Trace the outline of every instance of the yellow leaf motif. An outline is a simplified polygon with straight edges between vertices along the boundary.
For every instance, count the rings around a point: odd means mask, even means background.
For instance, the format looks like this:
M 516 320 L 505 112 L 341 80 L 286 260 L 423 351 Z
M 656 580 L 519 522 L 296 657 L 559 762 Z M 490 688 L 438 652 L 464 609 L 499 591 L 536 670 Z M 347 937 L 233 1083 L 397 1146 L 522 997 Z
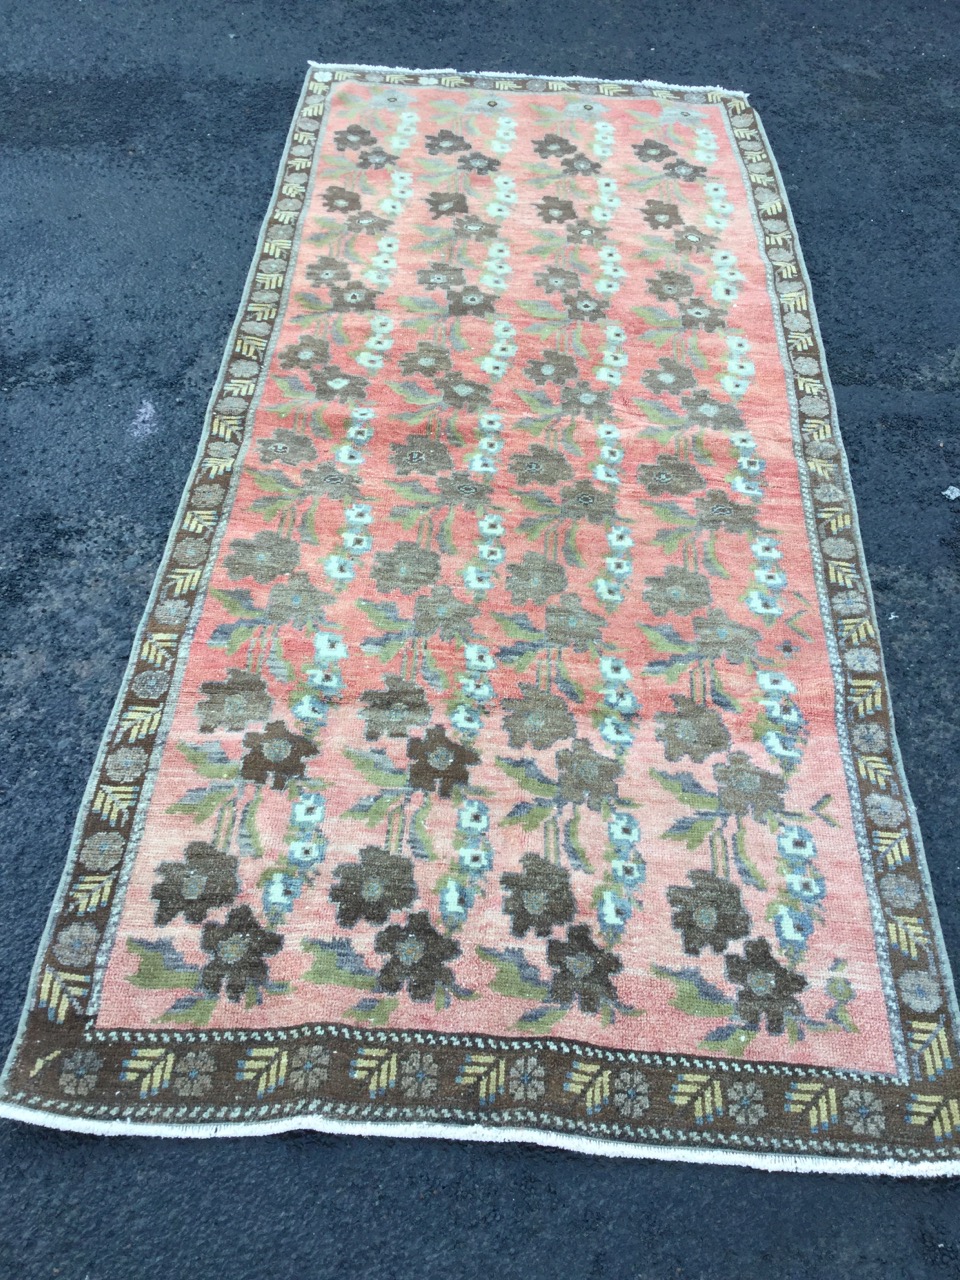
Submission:
M 247 1050 L 246 1057 L 237 1062 L 237 1079 L 243 1082 L 256 1083 L 258 1100 L 280 1087 L 285 1083 L 289 1062 L 288 1052 L 285 1048 L 273 1047 L 252 1047 Z
M 813 1081 L 800 1081 L 790 1085 L 787 1091 L 785 1101 L 785 1110 L 792 1114 L 806 1113 L 807 1120 L 812 1134 L 825 1131 L 838 1122 L 838 1112 L 836 1088 Z
M 887 932 L 892 946 L 911 959 L 917 959 L 919 953 L 929 949 L 929 940 L 923 920 L 917 917 L 905 916 L 896 916 L 887 922 Z
M 457 1084 L 477 1086 L 480 1105 L 485 1106 L 495 1101 L 504 1091 L 506 1075 L 506 1059 L 487 1054 L 468 1054 L 456 1079 Z
M 125 1082 L 134 1082 L 138 1084 L 141 1099 L 155 1096 L 169 1085 L 175 1060 L 175 1054 L 166 1048 L 136 1048 L 130 1057 L 123 1060 L 120 1079 Z
M 720 1083 L 707 1074 L 698 1072 L 686 1072 L 679 1075 L 671 1090 L 670 1100 L 676 1107 L 684 1107 L 692 1104 L 693 1113 L 697 1124 L 711 1123 L 719 1116 L 723 1116 L 723 1097 Z
M 169 665 L 178 643 L 179 637 L 176 633 L 149 633 L 145 638 L 141 646 L 140 659 L 156 667 L 165 668 Z M 189 532 L 194 530 L 188 529 L 186 519 L 183 528 Z
M 820 518 L 826 522 L 831 534 L 836 534 L 842 530 L 850 527 L 852 520 L 850 511 L 840 507 L 823 508 L 819 513 Z
M 849 643 L 859 644 L 875 636 L 875 631 L 872 622 L 866 617 L 854 618 L 841 619 L 839 629 L 844 640 Z
M 125 710 L 120 721 L 120 732 L 126 734 L 130 742 L 136 742 L 155 733 L 159 726 L 162 715 L 161 707 L 134 705 Z
M 609 1102 L 610 1090 L 611 1070 L 603 1068 L 599 1065 L 576 1060 L 572 1068 L 567 1074 L 564 1086 L 564 1091 L 583 1098 L 588 1115 L 593 1115 L 604 1107 Z
M 139 788 L 128 785 L 103 784 L 98 788 L 91 807 L 93 813 L 100 815 L 113 827 L 127 822 L 134 807 L 139 793 Z
M 370 1098 L 375 1099 L 383 1095 L 396 1084 L 398 1072 L 398 1055 L 390 1049 L 367 1047 L 350 1063 L 350 1078 L 366 1081 Z
M 911 1021 L 908 1025 L 908 1048 L 914 1059 L 915 1067 L 928 1079 L 937 1079 L 953 1067 L 950 1045 L 943 1019 L 935 1021 Z
M 71 887 L 69 896 L 73 911 L 81 915 L 96 911 L 109 900 L 115 878 L 113 873 L 84 875 Z
M 859 717 L 863 717 L 880 711 L 882 707 L 882 687 L 879 680 L 871 679 L 851 679 L 850 684 L 850 692 L 848 699 L 853 709 Z
M 882 757 L 872 756 L 859 756 L 857 762 L 859 775 L 872 785 L 882 789 L 886 788 L 890 779 L 893 775 L 893 766 Z
M 81 1012 L 82 1000 L 89 990 L 89 978 L 82 974 L 62 972 L 48 966 L 44 971 L 39 987 L 38 998 L 38 1008 L 47 1010 L 48 1020 L 62 1025 L 70 1011 Z
M 859 575 L 855 567 L 852 563 L 837 561 L 828 561 L 828 578 L 831 583 L 847 587 L 855 586 L 859 581 Z M 812 462 L 810 470 L 814 469 Z
M 905 830 L 893 831 L 880 830 L 873 833 L 873 843 L 875 851 L 882 856 L 887 867 L 896 868 L 911 860 L 911 854 L 907 834 Z
M 960 1130 L 960 1102 L 954 1098 L 946 1098 L 942 1095 L 930 1095 L 912 1094 L 907 1104 L 906 1113 L 907 1123 L 916 1126 L 931 1125 L 935 1140 L 939 1142 L 953 1138 Z

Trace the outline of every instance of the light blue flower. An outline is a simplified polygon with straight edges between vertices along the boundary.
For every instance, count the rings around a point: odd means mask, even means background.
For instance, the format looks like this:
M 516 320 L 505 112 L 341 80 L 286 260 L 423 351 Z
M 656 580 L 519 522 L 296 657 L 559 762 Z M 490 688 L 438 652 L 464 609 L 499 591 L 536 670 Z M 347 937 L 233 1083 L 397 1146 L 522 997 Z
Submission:
M 458 704 L 451 713 L 451 722 L 460 732 L 471 734 L 478 732 L 482 726 L 482 718 L 476 710 L 465 704 Z
M 502 431 L 503 424 L 500 415 L 493 413 L 486 413 L 481 415 L 478 420 L 479 429 L 484 432 L 497 432 Z
M 299 870 L 308 871 L 319 865 L 324 861 L 326 850 L 326 841 L 320 838 L 295 840 L 288 846 L 287 855 L 288 861 Z
M 816 857 L 817 851 L 815 843 L 810 831 L 803 827 L 793 824 L 780 826 L 777 836 L 777 845 L 780 856 L 790 863 L 801 866 L 809 862 Z
M 276 872 L 271 874 L 264 884 L 262 894 L 263 909 L 269 923 L 277 923 L 292 910 L 294 903 L 300 894 L 302 883 L 300 879 L 282 872 Z
M 348 656 L 348 648 L 342 637 L 335 633 L 317 631 L 314 636 L 314 658 L 319 663 L 327 663 L 345 660 Z
M 464 656 L 466 665 L 469 670 L 477 672 L 487 672 L 495 669 L 497 663 L 487 647 L 475 643 L 465 645 Z
M 611 717 L 607 717 L 600 723 L 600 733 L 606 742 L 617 748 L 627 748 L 632 746 L 634 739 L 633 735 L 625 723 L 621 720 Z
M 780 590 L 787 585 L 787 575 L 779 570 L 768 568 L 759 568 L 754 570 L 754 578 L 760 585 L 770 591 Z
M 764 494 L 763 488 L 754 480 L 738 475 L 732 479 L 731 487 L 734 491 L 755 500 L 759 500 L 763 498 Z
M 607 540 L 611 549 L 615 551 L 625 550 L 634 546 L 634 540 L 629 530 L 623 526 L 612 526 L 607 532 Z
M 483 453 L 477 453 L 470 456 L 468 460 L 469 464 L 469 469 L 472 473 L 477 474 L 491 475 L 496 473 L 496 464 L 492 458 Z
M 312 828 L 322 823 L 325 815 L 325 796 L 319 792 L 304 792 L 292 808 L 292 821 L 297 827 Z
M 457 824 L 461 830 L 473 835 L 483 834 L 489 827 L 489 809 L 481 800 L 471 798 L 464 801 L 458 809 Z
M 622 684 L 629 683 L 632 678 L 631 673 L 621 658 L 614 656 L 605 656 L 600 659 L 599 666 L 602 677 L 607 681 Z
M 357 445 L 362 445 L 368 443 L 374 434 L 373 429 L 368 426 L 356 424 L 352 424 L 347 430 L 347 437 Z
M 439 890 L 439 902 L 441 917 L 448 928 L 454 928 L 460 925 L 466 920 L 469 907 L 466 889 L 453 879 L 447 879 Z
M 356 503 L 347 507 L 343 513 L 348 524 L 363 526 L 368 525 L 372 522 L 373 516 L 371 504 L 362 503 Z
M 631 814 L 616 810 L 608 823 L 608 833 L 611 840 L 616 846 L 634 846 L 641 838 L 641 830 L 636 820 Z
M 478 679 L 472 676 L 460 676 L 459 680 L 465 696 L 469 697 L 480 703 L 490 702 L 494 695 L 493 687 L 488 681 Z
M 355 554 L 362 554 L 369 551 L 373 546 L 372 536 L 349 529 L 341 532 L 341 541 L 347 550 Z
M 612 445 L 603 445 L 598 452 L 605 463 L 615 464 L 621 462 L 624 456 L 624 452 L 622 448 Z
M 369 421 L 375 418 L 377 412 L 374 408 L 367 406 L 354 406 L 350 412 L 350 416 L 353 421 L 360 422 Z M 376 325 L 371 320 L 371 328 L 377 328 L 381 327 Z M 392 321 L 390 321 L 390 326 L 392 329 Z
M 815 926 L 812 916 L 807 911 L 801 911 L 782 905 L 777 909 L 774 919 L 775 930 L 782 947 L 790 953 L 795 954 L 803 951 L 806 947 L 808 938 L 813 934 Z
M 775 618 L 781 616 L 784 611 L 775 596 L 759 590 L 750 590 L 745 597 L 745 602 L 749 610 L 757 616 L 768 618 Z
M 327 713 L 327 705 L 312 695 L 306 694 L 292 706 L 293 715 L 299 720 L 314 727 L 320 727 L 326 723 Z
M 823 877 L 814 870 L 792 872 L 785 877 L 785 882 L 790 893 L 803 901 L 813 903 L 820 902 L 826 895 L 826 883 Z
M 729 439 L 732 446 L 739 451 L 750 451 L 756 449 L 756 442 L 752 435 L 746 431 L 738 431 L 730 434 Z
M 605 558 L 605 566 L 610 574 L 619 578 L 628 578 L 632 573 L 633 566 L 630 560 L 620 557 L 611 556 Z
M 763 472 L 766 467 L 766 461 L 754 454 L 743 454 L 738 460 L 738 467 L 743 473 L 756 475 Z
M 493 866 L 493 852 L 489 844 L 477 843 L 472 843 L 461 848 L 458 853 L 458 860 L 462 869 L 472 875 L 479 875 L 486 874 Z
M 502 537 L 505 531 L 505 527 L 500 517 L 496 515 L 486 515 L 478 521 L 478 528 L 482 536 L 489 538 L 493 538 Z
M 597 910 L 598 923 L 603 932 L 619 936 L 633 913 L 633 905 L 628 897 L 623 897 L 612 891 L 606 891 L 601 897 Z
M 774 538 L 762 536 L 750 544 L 752 554 L 758 559 L 769 560 L 778 560 L 782 558 L 782 554 Z
M 324 571 L 328 577 L 337 582 L 350 582 L 355 575 L 355 567 L 352 561 L 341 555 L 334 554 L 327 557 L 324 562 Z
M 617 471 L 613 468 L 603 463 L 599 463 L 593 469 L 593 475 L 599 482 L 612 485 L 620 485 L 620 477 Z
M 615 859 L 611 863 L 611 870 L 615 879 L 629 891 L 635 890 L 644 884 L 646 877 L 646 864 L 640 860 Z
M 503 441 L 497 435 L 487 435 L 481 437 L 477 444 L 477 449 L 489 455 L 495 455 L 501 451 L 503 447 Z
M 472 591 L 483 592 L 490 590 L 494 584 L 494 580 L 490 572 L 470 564 L 463 572 L 464 583 L 467 589 Z
M 783 673 L 775 671 L 761 671 L 757 673 L 757 683 L 764 692 L 775 694 L 796 694 L 797 690 L 795 684 Z
M 793 739 L 785 738 L 776 732 L 770 731 L 763 736 L 762 742 L 765 749 L 770 755 L 786 764 L 797 763 L 802 759 L 802 752 L 794 746 Z
M 306 669 L 306 674 L 311 686 L 328 694 L 337 694 L 341 692 L 343 687 L 343 678 L 339 670 L 332 668 L 321 668 L 315 667 Z
M 502 562 L 505 558 L 505 550 L 500 544 L 492 543 L 483 543 L 478 546 L 477 553 L 480 559 L 489 564 L 497 564 Z
M 630 691 L 617 684 L 604 688 L 604 700 L 607 706 L 625 715 L 635 714 L 639 710 L 640 704 L 636 696 Z
M 596 579 L 593 584 L 595 592 L 599 600 L 604 604 L 615 605 L 622 603 L 624 598 L 623 593 L 618 584 L 601 577 Z
M 609 443 L 620 439 L 621 433 L 619 429 L 612 423 L 599 423 L 596 429 L 596 435 L 601 441 Z

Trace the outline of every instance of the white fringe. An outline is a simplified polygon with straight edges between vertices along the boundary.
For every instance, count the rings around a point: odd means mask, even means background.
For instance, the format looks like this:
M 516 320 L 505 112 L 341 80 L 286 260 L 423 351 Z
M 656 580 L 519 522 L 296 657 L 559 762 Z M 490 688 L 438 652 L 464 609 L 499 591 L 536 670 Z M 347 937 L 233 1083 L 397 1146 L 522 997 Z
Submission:
M 747 100 L 749 95 L 743 91 L 726 89 L 718 86 L 699 86 L 674 84 L 653 80 L 633 80 L 628 78 L 608 79 L 586 76 L 551 75 L 527 72 L 489 71 L 461 71 L 451 68 L 406 68 L 354 63 L 346 64 L 321 63 L 310 60 L 308 65 L 319 70 L 332 71 L 372 71 L 386 73 L 439 76 L 444 75 L 470 75 L 494 79 L 528 79 L 547 80 L 575 84 L 618 84 L 683 92 L 718 93 Z
M 633 1144 L 532 1129 L 427 1122 L 401 1123 L 338 1120 L 326 1117 L 302 1116 L 261 1122 L 183 1125 L 158 1125 L 124 1120 L 102 1121 L 53 1114 L 0 1102 L 0 1116 L 49 1128 L 100 1136 L 128 1136 L 182 1138 L 218 1138 L 264 1136 L 293 1131 L 310 1131 L 340 1135 L 388 1138 L 427 1138 L 496 1143 L 528 1143 L 590 1155 L 747 1167 L 773 1173 L 831 1173 L 924 1178 L 960 1176 L 960 1160 L 915 1163 L 890 1159 L 880 1160 L 747 1152 L 739 1150 Z

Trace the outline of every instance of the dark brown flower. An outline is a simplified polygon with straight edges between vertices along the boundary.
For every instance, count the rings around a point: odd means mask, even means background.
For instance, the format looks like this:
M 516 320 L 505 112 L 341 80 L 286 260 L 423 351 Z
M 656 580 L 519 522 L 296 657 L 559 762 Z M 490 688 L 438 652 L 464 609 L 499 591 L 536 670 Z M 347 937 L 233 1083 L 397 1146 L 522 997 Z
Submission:
M 372 571 L 372 575 L 381 595 L 385 595 L 395 590 L 407 595 L 414 594 L 422 588 L 431 585 L 440 574 L 440 558 L 434 551 L 421 547 L 413 542 L 401 541 L 390 551 L 377 553 Z
M 586 803 L 590 809 L 599 812 L 606 802 L 614 802 L 619 800 L 617 782 L 623 771 L 622 763 L 616 759 L 610 759 L 599 754 L 584 739 L 576 739 L 571 748 L 557 752 L 558 782 L 561 799 L 566 803 L 579 804 Z
M 231 543 L 230 550 L 224 561 L 224 566 L 232 579 L 252 578 L 258 583 L 267 583 L 282 575 L 293 571 L 298 566 L 300 559 L 299 547 L 295 541 L 271 530 L 260 530 L 250 541 L 238 540 Z
M 701 427 L 719 430 L 738 431 L 744 427 L 743 419 L 734 406 L 717 400 L 706 391 L 700 390 L 683 397 L 682 404 L 691 424 Z
M 342 151 L 349 149 L 356 149 L 375 144 L 378 139 L 366 128 L 354 123 L 334 133 L 334 139 L 337 150 Z
M 694 329 L 712 332 L 725 326 L 725 314 L 722 310 L 712 307 L 702 299 L 697 297 L 693 297 L 681 304 L 680 313 L 682 327 L 686 329 Z
M 573 386 L 564 386 L 561 395 L 561 403 L 563 412 L 574 417 L 581 417 L 594 422 L 600 422 L 611 415 L 610 393 L 584 380 L 580 380 Z
M 366 395 L 367 379 L 359 375 L 350 375 L 335 365 L 328 365 L 314 371 L 314 384 L 317 396 L 320 400 L 336 400 L 342 403 L 348 403 L 352 400 L 364 400 Z
M 674 204 L 654 199 L 648 199 L 644 205 L 642 215 L 649 226 L 655 230 L 669 229 L 682 225 L 683 221 L 679 213 L 678 207 Z
M 454 372 L 442 381 L 437 384 L 445 402 L 455 408 L 475 412 L 482 410 L 489 400 L 490 390 L 484 384 L 467 379 Z
M 446 193 L 434 192 L 425 198 L 433 219 L 437 220 L 442 217 L 451 216 L 455 214 L 468 212 L 468 204 L 465 196 L 460 193 Z
M 694 869 L 687 874 L 693 888 L 682 886 L 670 886 L 665 893 L 672 910 L 672 927 L 682 933 L 684 953 L 698 957 L 704 948 L 709 947 L 717 954 L 722 954 L 731 941 L 749 935 L 751 920 L 743 906 L 740 891 L 733 883 L 704 870 Z
M 346 263 L 341 260 L 331 256 L 322 256 L 307 267 L 306 273 L 307 277 L 315 286 L 330 285 L 349 280 L 350 276 L 350 270 Z M 327 351 L 328 344 L 318 339 L 313 339 Z M 324 363 L 327 357 L 317 359 L 314 363 Z
M 324 604 L 331 598 L 314 587 L 306 573 L 296 572 L 284 581 L 275 583 L 271 588 L 266 607 L 264 612 L 268 620 L 275 625 L 291 625 L 301 630 L 322 621 L 324 613 Z
M 749 941 L 745 944 L 743 956 L 728 955 L 725 962 L 727 977 L 740 988 L 737 996 L 736 1011 L 749 1028 L 757 1028 L 765 1018 L 768 1033 L 775 1035 L 783 1034 L 786 1013 L 799 1014 L 802 1008 L 796 997 L 807 985 L 806 979 L 782 965 L 774 958 L 766 937 Z
M 329 211 L 335 213 L 349 213 L 361 209 L 361 199 L 357 194 L 339 186 L 330 186 L 325 191 L 322 198 L 325 208 Z
M 423 739 L 411 738 L 407 745 L 407 756 L 412 762 L 409 769 L 409 783 L 411 787 L 428 792 L 437 791 L 442 797 L 449 798 L 455 786 L 466 786 L 469 781 L 469 767 L 480 763 L 480 757 L 476 752 L 450 739 L 443 728 L 435 725 L 425 735 Z
M 545 223 L 559 224 L 566 221 L 575 220 L 577 216 L 574 206 L 571 201 L 551 196 L 545 196 L 535 206 L 539 216 Z
M 505 714 L 503 723 L 508 735 L 510 746 L 517 749 L 529 744 L 537 750 L 544 750 L 562 739 L 575 737 L 576 731 L 576 722 L 563 698 L 530 685 L 522 685 L 520 698 L 507 699 L 502 703 Z
M 386 231 L 392 225 L 392 221 L 370 211 L 361 210 L 347 219 L 345 226 L 348 231 L 356 233 L 363 233 L 371 235 L 379 235 Z
M 371 169 L 379 170 L 396 163 L 397 156 L 389 153 L 381 147 L 375 147 L 368 150 L 362 151 L 357 158 L 357 167 L 364 169 Z
M 474 215 L 467 215 L 454 221 L 454 230 L 456 234 L 475 241 L 488 241 L 496 238 L 498 229 L 495 224 L 488 223 Z
M 571 357 L 556 351 L 545 350 L 542 359 L 530 360 L 525 367 L 525 375 L 540 386 L 550 383 L 562 384 L 576 377 L 578 370 L 577 362 Z
M 302 471 L 299 478 L 299 491 L 306 496 L 324 497 L 341 502 L 352 502 L 358 499 L 360 495 L 359 483 L 355 477 L 340 471 L 334 465 L 326 464 L 317 468 Z
M 656 394 L 678 394 L 696 385 L 696 378 L 689 369 L 671 357 L 661 357 L 658 362 L 659 368 L 647 371 L 642 376 L 642 381 Z
M 693 281 L 684 273 L 666 270 L 662 270 L 647 281 L 651 293 L 658 299 L 662 301 L 675 301 L 692 295 L 694 291 Z
M 648 138 L 641 144 L 633 144 L 632 149 L 640 160 L 652 162 L 660 162 L 677 154 L 673 149 L 658 141 Z
M 781 774 L 775 774 L 757 767 L 745 752 L 734 752 L 728 758 L 727 762 L 714 765 L 713 774 L 718 787 L 720 807 L 725 812 L 742 816 L 750 812 L 758 822 L 762 822 L 781 813 L 783 809 L 783 795 L 786 785 L 786 778 Z
M 756 519 L 753 509 L 748 505 L 734 502 L 721 490 L 710 490 L 704 496 L 696 498 L 695 503 L 696 514 L 699 527 L 703 529 L 722 530 L 732 534 L 740 534 L 753 535 L 756 531 Z
M 424 140 L 427 152 L 432 155 L 444 154 L 449 155 L 470 150 L 470 145 L 462 136 L 447 129 L 440 129 L 436 135 L 427 135 Z
M 581 290 L 574 294 L 564 295 L 563 301 L 572 320 L 595 322 L 605 318 L 607 314 L 608 304 L 586 291 Z
M 529 601 L 542 606 L 549 597 L 558 594 L 564 590 L 567 584 L 567 573 L 562 565 L 537 552 L 525 552 L 521 562 L 508 564 L 506 587 L 515 605 L 519 606 Z
M 356 282 L 350 281 L 341 286 L 337 285 L 330 285 L 331 303 L 333 310 L 340 312 L 364 312 L 374 310 L 378 293 L 374 290 Z
M 411 435 L 405 441 L 392 443 L 391 448 L 393 466 L 399 475 L 415 474 L 420 475 L 436 474 L 439 470 L 448 470 L 454 465 L 449 452 L 443 443 L 425 435 Z
M 403 356 L 400 365 L 401 371 L 406 375 L 419 374 L 432 378 L 441 377 L 452 369 L 451 357 L 444 347 L 425 341 L 419 341 L 416 350 Z
M 679 252 L 693 253 L 710 251 L 717 245 L 717 238 L 706 233 L 691 225 L 683 225 L 675 232 L 674 247 Z
M 221 682 L 209 681 L 201 684 L 200 691 L 207 699 L 198 706 L 199 728 L 207 733 L 221 727 L 234 731 L 244 730 L 251 721 L 263 721 L 271 712 L 272 702 L 263 680 L 259 675 L 237 668 L 228 670 L 226 681 Z
M 418 271 L 417 276 L 418 283 L 430 289 L 438 289 L 448 291 L 461 288 L 466 284 L 463 269 L 436 262 L 430 264 L 429 268 Z
M 711 591 L 709 581 L 703 574 L 674 565 L 667 565 L 662 576 L 646 578 L 643 598 L 655 615 L 661 617 L 671 613 L 687 615 L 711 602 Z
M 730 743 L 730 734 L 718 712 L 712 708 L 706 707 L 683 695 L 670 695 L 675 709 L 672 713 L 660 711 L 655 716 L 657 740 L 663 744 L 667 760 L 675 762 L 687 757 L 698 763 L 702 763 L 710 755 L 727 749 Z
M 662 453 L 657 456 L 656 464 L 641 465 L 638 469 L 638 479 L 652 496 L 672 495 L 683 496 L 699 488 L 703 488 L 705 483 L 704 477 L 691 463 L 683 461 L 675 455 Z
M 291 466 L 298 466 L 316 459 L 316 451 L 308 436 L 286 428 L 278 428 L 270 438 L 259 440 L 258 445 L 261 461 L 266 464 L 277 462 Z
M 158 869 L 158 879 L 151 891 L 151 897 L 157 902 L 156 915 L 156 926 L 163 927 L 181 913 L 189 923 L 200 924 L 209 913 L 234 901 L 240 888 L 237 872 L 238 860 L 204 842 L 192 842 L 187 845 L 182 862 L 163 862 Z
M 511 457 L 510 468 L 520 485 L 535 484 L 551 485 L 572 478 L 573 471 L 569 463 L 561 451 L 533 443 L 528 454 L 518 454 Z
M 616 1002 L 618 996 L 610 978 L 622 969 L 622 960 L 596 945 L 591 936 L 589 927 L 583 923 L 569 927 L 566 942 L 552 938 L 547 947 L 547 960 L 555 971 L 551 983 L 551 999 L 562 1004 L 570 1004 L 577 999 L 582 1012 L 597 1013 L 603 1001 Z
M 317 754 L 317 750 L 309 738 L 291 732 L 282 721 L 276 720 L 267 724 L 264 733 L 248 732 L 244 737 L 243 744 L 247 751 L 241 765 L 241 775 L 244 779 L 262 784 L 270 783 L 275 790 L 282 790 L 291 779 L 303 777 L 306 759 Z
M 442 935 L 432 926 L 427 912 L 418 912 L 410 916 L 405 925 L 392 925 L 376 935 L 375 946 L 376 951 L 389 957 L 380 972 L 378 983 L 380 989 L 389 993 L 397 993 L 405 986 L 410 997 L 416 1001 L 425 1002 L 433 999 L 438 985 L 454 985 L 454 975 L 446 963 L 460 955 L 460 946 L 452 939 Z
M 458 168 L 482 176 L 492 173 L 501 167 L 501 162 L 485 155 L 478 151 L 472 151 L 468 154 L 461 155 L 458 160 Z
M 449 476 L 440 476 L 438 483 L 438 490 L 444 501 L 452 506 L 458 506 L 465 510 L 476 512 L 485 506 L 490 500 L 491 493 L 490 486 L 479 482 L 468 473 L 454 473 Z
M 605 623 L 604 616 L 585 610 L 578 595 L 568 592 L 557 601 L 547 604 L 545 614 L 545 634 L 550 643 L 559 647 L 571 647 L 578 652 L 584 652 L 600 641 Z
M 493 295 L 487 294 L 475 286 L 469 286 L 459 291 L 451 290 L 447 295 L 448 311 L 451 316 L 487 315 L 494 311 L 496 299 Z
M 438 633 L 443 641 L 468 641 L 473 635 L 473 620 L 477 612 L 477 605 L 471 601 L 460 601 L 453 593 L 452 589 L 446 584 L 437 584 L 429 595 L 423 594 L 417 596 L 414 607 L 413 630 L 416 636 L 426 638 Z
M 567 225 L 566 232 L 568 242 L 584 246 L 594 246 L 604 243 L 607 235 L 600 226 L 583 219 L 578 219 Z
M 681 158 L 677 158 L 664 165 L 663 170 L 672 177 L 681 181 L 689 183 L 698 181 L 704 177 L 707 171 L 705 167 L 689 163 Z
M 506 893 L 503 906 L 504 913 L 511 918 L 511 930 L 514 936 L 523 937 L 531 928 L 538 937 L 548 937 L 555 926 L 566 924 L 574 918 L 576 906 L 570 885 L 569 872 L 533 853 L 527 853 L 521 860 L 522 872 L 504 873 L 501 877 L 501 884 Z
M 393 911 L 403 910 L 415 901 L 417 890 L 411 862 L 408 858 L 392 855 L 381 847 L 367 846 L 360 850 L 359 863 L 341 863 L 334 870 L 337 881 L 330 890 L 330 898 L 337 906 L 337 921 L 341 926 L 351 928 L 363 919 L 376 924 L 384 924 Z
M 267 981 L 270 973 L 265 957 L 276 955 L 284 946 L 281 934 L 264 930 L 247 904 L 231 910 L 224 925 L 209 921 L 203 927 L 200 946 L 213 957 L 202 969 L 200 980 L 201 989 L 218 996 L 225 984 L 228 1000 L 237 1002 L 252 989 L 257 992 Z
M 389 674 L 385 676 L 386 689 L 364 691 L 360 700 L 365 705 L 360 714 L 366 723 L 366 740 L 375 740 L 383 736 L 400 738 L 406 736 L 413 726 L 429 723 L 431 715 L 424 691 L 419 685 L 405 680 L 396 675 Z
M 583 152 L 578 152 L 562 160 L 561 167 L 565 173 L 572 175 L 588 176 L 599 172 L 601 168 L 600 163 L 591 160 Z
M 615 516 L 616 509 L 613 495 L 597 488 L 588 480 L 580 480 L 573 486 L 561 491 L 561 518 L 578 520 L 585 519 L 591 523 L 600 524 Z
M 693 621 L 697 651 L 702 657 L 715 660 L 722 657 L 734 664 L 755 660 L 759 635 L 755 630 L 732 621 L 722 609 L 711 609 L 705 616 L 694 617 Z
M 280 353 L 280 363 L 283 368 L 296 368 L 310 372 L 315 366 L 325 364 L 329 358 L 329 346 L 327 342 L 312 335 L 305 334 L 299 341 L 288 346 Z
M 577 150 L 576 146 L 563 136 L 553 133 L 547 133 L 543 138 L 532 142 L 533 147 L 539 156 L 545 159 L 562 157 L 574 154 Z
M 579 290 L 581 282 L 578 272 L 555 266 L 538 273 L 534 277 L 535 283 L 547 293 L 557 292 L 561 294 Z

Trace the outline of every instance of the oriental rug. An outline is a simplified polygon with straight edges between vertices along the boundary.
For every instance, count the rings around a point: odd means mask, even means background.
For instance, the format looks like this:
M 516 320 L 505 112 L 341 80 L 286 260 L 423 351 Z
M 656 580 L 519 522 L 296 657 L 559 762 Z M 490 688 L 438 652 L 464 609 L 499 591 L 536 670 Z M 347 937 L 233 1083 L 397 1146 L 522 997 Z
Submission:
M 4 1115 L 82 1132 L 211 1136 L 295 1129 L 531 1141 L 588 1151 L 800 1169 L 957 1175 L 960 1104 L 953 991 L 895 738 L 851 489 L 805 269 L 776 163 L 747 96 L 718 89 L 311 65 L 195 463 L 89 788 L 2 1088 Z

